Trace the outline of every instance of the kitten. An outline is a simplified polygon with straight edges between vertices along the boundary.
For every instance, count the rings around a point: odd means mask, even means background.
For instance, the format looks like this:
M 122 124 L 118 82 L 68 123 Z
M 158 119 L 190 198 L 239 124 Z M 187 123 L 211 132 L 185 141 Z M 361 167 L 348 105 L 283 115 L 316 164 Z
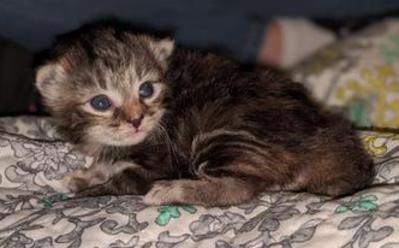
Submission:
M 341 116 L 326 110 L 312 100 L 303 86 L 265 69 L 247 69 L 223 57 L 175 47 L 173 41 L 166 39 L 157 39 L 144 35 L 136 35 L 128 31 L 110 27 L 90 29 L 75 33 L 68 39 L 61 39 L 55 47 L 52 56 L 37 72 L 37 86 L 62 135 L 80 150 L 94 157 L 93 165 L 88 169 L 76 171 L 65 178 L 70 190 L 82 196 L 91 196 L 109 194 L 143 194 L 145 203 L 156 205 L 169 204 L 194 204 L 208 206 L 225 206 L 246 202 L 262 192 L 279 190 L 294 191 L 304 191 L 336 197 L 353 193 L 367 186 L 373 179 L 374 169 L 372 160 L 365 150 L 350 123 Z

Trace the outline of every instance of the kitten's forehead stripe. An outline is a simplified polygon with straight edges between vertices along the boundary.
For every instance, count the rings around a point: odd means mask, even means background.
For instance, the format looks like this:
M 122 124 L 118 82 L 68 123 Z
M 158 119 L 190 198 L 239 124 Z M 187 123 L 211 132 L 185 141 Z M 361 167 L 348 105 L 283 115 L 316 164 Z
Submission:
M 104 70 L 102 66 L 92 68 L 94 69 L 94 73 L 92 73 L 96 76 L 94 78 L 97 84 L 101 89 L 106 90 L 107 88 L 107 82 L 105 78 L 103 77 L 102 73 Z

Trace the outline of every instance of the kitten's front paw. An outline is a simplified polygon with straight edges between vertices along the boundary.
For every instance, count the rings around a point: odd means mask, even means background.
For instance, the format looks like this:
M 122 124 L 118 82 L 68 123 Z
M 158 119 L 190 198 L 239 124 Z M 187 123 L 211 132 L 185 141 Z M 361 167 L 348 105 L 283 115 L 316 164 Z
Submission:
M 81 169 L 73 172 L 65 176 L 62 180 L 62 184 L 64 189 L 69 193 L 76 193 L 93 186 L 99 184 L 103 183 L 105 180 L 105 175 L 99 171 L 95 171 L 88 169 Z
M 183 188 L 181 183 L 177 180 L 175 181 L 158 181 L 154 183 L 150 191 L 145 195 L 144 199 L 144 203 L 145 203 L 149 205 L 164 205 L 178 203 L 184 203 L 183 194 Z
M 89 187 L 89 183 L 86 178 L 85 179 L 83 175 L 86 173 L 82 172 L 85 170 L 77 170 L 67 175 L 62 179 L 62 183 L 61 183 L 66 194 L 67 193 L 75 193 L 80 191 L 88 187 Z

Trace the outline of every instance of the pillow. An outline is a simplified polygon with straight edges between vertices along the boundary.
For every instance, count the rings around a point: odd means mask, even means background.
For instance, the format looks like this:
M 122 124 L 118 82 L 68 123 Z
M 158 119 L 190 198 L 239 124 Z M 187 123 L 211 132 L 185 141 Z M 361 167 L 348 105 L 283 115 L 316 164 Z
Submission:
M 303 82 L 313 93 L 315 97 L 328 105 L 337 107 L 344 111 L 355 124 L 360 127 L 399 128 L 399 19 L 387 19 L 370 26 L 360 32 L 348 36 L 342 40 L 319 51 L 295 67 L 291 71 L 294 79 Z

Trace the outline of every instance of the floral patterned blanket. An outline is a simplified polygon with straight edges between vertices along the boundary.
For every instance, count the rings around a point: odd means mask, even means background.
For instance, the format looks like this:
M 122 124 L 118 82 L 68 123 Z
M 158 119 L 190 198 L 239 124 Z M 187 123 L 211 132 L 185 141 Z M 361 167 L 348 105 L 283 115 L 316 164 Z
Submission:
M 71 151 L 71 146 L 58 139 L 48 119 L 35 117 L 19 117 L 17 118 L 0 118 L 0 247 L 126 247 L 155 247 L 159 248 L 180 247 L 316 247 L 381 247 L 388 248 L 399 247 L 399 165 L 399 135 L 367 132 L 361 133 L 365 145 L 377 163 L 378 175 L 373 186 L 352 196 L 336 200 L 304 193 L 276 193 L 264 194 L 248 204 L 225 208 L 206 208 L 195 206 L 174 206 L 150 207 L 143 204 L 141 196 L 104 197 L 77 199 L 61 193 L 60 180 L 65 173 L 87 165 L 90 160 Z

